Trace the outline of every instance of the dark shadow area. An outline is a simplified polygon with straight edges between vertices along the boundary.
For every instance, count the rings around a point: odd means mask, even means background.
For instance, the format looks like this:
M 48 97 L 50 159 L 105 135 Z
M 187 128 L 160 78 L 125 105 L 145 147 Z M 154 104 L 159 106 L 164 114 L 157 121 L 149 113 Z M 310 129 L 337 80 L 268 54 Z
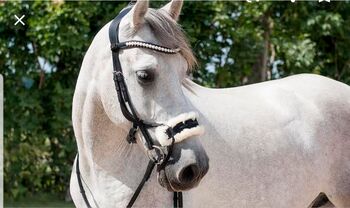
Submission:
M 325 193 L 321 192 L 311 204 L 309 207 L 310 208 L 329 207 L 335 207 L 332 203 L 328 198 Z

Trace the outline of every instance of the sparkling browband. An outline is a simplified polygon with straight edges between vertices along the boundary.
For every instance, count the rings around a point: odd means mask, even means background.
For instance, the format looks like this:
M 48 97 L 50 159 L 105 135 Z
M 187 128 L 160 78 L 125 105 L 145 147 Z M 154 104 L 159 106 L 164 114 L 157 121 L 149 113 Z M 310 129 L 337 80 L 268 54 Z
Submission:
M 164 53 L 173 54 L 177 53 L 181 50 L 178 48 L 173 49 L 162 46 L 156 44 L 140 41 L 125 41 L 127 42 L 116 43 L 118 44 L 111 45 L 111 50 L 114 52 L 116 52 L 120 49 L 133 48 L 145 48 L 153 50 Z

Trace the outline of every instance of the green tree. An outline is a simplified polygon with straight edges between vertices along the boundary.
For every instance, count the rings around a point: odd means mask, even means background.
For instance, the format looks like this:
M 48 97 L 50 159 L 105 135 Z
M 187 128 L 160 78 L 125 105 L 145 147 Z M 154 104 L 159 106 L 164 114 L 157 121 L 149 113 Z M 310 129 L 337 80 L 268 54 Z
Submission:
M 23 196 L 27 194 L 40 192 L 59 193 L 64 194 L 68 186 L 71 167 L 76 151 L 76 146 L 71 121 L 71 106 L 73 93 L 81 62 L 88 47 L 93 37 L 102 26 L 111 19 L 124 6 L 126 2 L 95 2 L 93 8 L 89 2 L 71 2 L 67 3 L 61 2 L 54 3 L 38 1 L 34 2 L 5 2 L 0 7 L 0 68 L 5 80 L 5 133 L 4 137 L 5 145 L 5 196 L 12 198 Z M 26 26 L 13 26 L 13 14 L 26 14 Z

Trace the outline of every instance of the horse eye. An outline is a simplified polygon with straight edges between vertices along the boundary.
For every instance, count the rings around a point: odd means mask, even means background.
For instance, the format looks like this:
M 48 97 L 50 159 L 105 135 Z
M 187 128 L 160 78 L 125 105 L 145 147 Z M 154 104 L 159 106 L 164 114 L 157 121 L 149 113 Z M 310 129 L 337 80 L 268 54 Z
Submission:
M 144 83 L 149 83 L 153 81 L 154 79 L 154 73 L 149 70 L 140 70 L 136 72 L 137 77 L 139 82 Z

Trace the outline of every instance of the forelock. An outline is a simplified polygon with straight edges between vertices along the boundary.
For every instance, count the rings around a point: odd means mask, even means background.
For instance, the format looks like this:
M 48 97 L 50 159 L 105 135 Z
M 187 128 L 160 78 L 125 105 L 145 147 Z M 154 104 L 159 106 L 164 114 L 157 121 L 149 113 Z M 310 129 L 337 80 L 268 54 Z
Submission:
M 181 26 L 162 10 L 158 10 L 149 8 L 145 16 L 145 23 L 151 30 L 153 34 L 158 41 L 163 46 L 171 48 L 179 48 L 180 52 L 187 62 L 189 71 L 197 65 L 197 61 L 191 49 L 188 41 L 183 30 L 182 30 Z M 131 31 L 130 35 L 132 36 L 137 31 Z

